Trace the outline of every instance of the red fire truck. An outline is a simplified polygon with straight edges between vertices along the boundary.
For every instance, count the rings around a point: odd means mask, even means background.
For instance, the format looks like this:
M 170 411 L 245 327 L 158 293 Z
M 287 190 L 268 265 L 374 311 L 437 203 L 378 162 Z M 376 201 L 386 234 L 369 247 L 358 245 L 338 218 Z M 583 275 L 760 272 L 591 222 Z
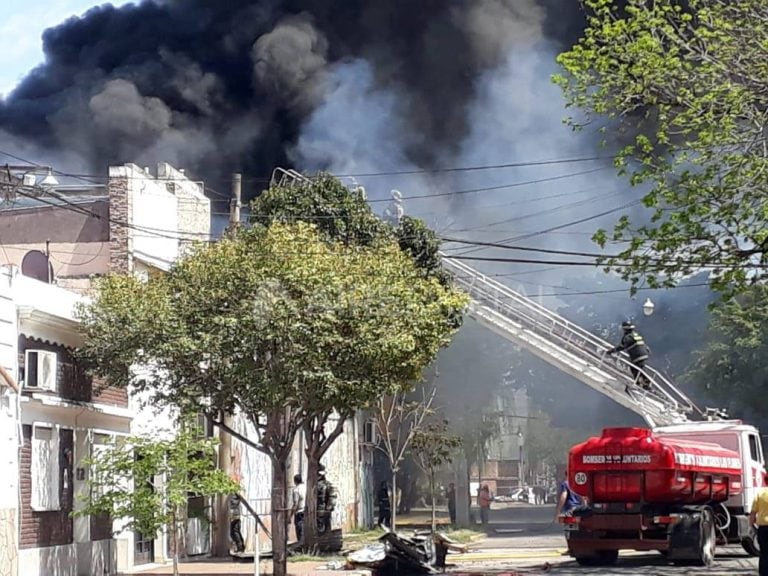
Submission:
M 600 437 L 591 438 L 569 450 L 568 482 L 574 491 L 587 499 L 588 507 L 572 516 L 561 517 L 566 528 L 569 553 L 582 565 L 606 565 L 615 562 L 620 550 L 658 550 L 673 562 L 709 565 L 714 561 L 716 545 L 739 543 L 752 555 L 759 554 L 755 533 L 748 521 L 750 505 L 757 491 L 768 483 L 758 429 L 736 420 L 718 420 L 706 422 L 692 422 L 653 428 L 606 428 Z

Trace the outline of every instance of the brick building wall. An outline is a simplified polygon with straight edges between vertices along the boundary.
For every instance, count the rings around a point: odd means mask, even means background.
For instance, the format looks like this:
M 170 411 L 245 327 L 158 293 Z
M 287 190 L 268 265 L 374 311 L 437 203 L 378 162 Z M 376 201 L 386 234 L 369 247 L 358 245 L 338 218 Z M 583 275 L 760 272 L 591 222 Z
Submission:
M 18 358 L 20 373 L 24 373 L 26 358 L 25 350 L 42 350 L 56 352 L 58 364 L 58 393 L 41 390 L 37 393 L 56 395 L 63 399 L 78 402 L 95 402 L 128 408 L 128 395 L 126 390 L 109 387 L 105 387 L 101 381 L 94 382 L 93 378 L 87 374 L 84 368 L 74 357 L 71 350 L 61 345 L 55 344 L 35 338 L 31 338 L 22 334 L 19 339 L 19 354 Z
M 127 408 L 129 404 L 128 394 L 126 389 L 111 387 L 102 387 L 98 385 L 94 385 L 93 394 L 92 398 L 94 402 Z
M 21 529 L 19 542 L 22 549 L 73 544 L 73 521 L 70 515 L 73 509 L 73 462 L 74 439 L 72 430 L 60 429 L 59 462 L 60 510 L 42 512 L 31 509 L 32 489 L 31 461 L 32 455 L 32 425 L 23 425 L 23 443 L 20 453 L 20 481 L 21 503 L 20 511 Z
M 114 273 L 127 273 L 132 271 L 132 248 L 130 244 L 130 228 L 120 223 L 127 223 L 132 222 L 132 206 L 128 177 L 110 177 L 108 184 L 110 223 L 110 247 L 109 270 Z

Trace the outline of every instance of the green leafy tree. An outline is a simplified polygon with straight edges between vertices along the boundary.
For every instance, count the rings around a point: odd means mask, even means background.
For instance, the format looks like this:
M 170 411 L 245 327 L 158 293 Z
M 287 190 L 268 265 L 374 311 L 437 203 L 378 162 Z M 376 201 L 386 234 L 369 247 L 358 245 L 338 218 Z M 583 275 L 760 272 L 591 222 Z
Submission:
M 461 445 L 461 439 L 450 431 L 447 420 L 438 420 L 430 422 L 415 431 L 412 441 L 411 449 L 420 467 L 428 477 L 431 506 L 431 531 L 436 532 L 436 475 L 440 468 L 447 464 L 451 463 L 457 451 Z
M 582 38 L 558 59 L 565 72 L 554 79 L 563 89 L 569 105 L 580 109 L 586 116 L 569 120 L 575 128 L 598 125 L 606 136 L 615 135 L 625 143 L 614 159 L 619 172 L 646 191 L 642 202 L 650 211 L 646 221 L 635 223 L 623 215 L 611 233 L 600 229 L 593 238 L 603 247 L 610 240 L 626 243 L 622 251 L 604 261 L 635 285 L 644 280 L 651 286 L 672 285 L 685 275 L 704 269 L 712 269 L 711 282 L 715 288 L 735 293 L 764 278 L 768 244 L 768 145 L 765 128 L 768 105 L 768 47 L 763 39 L 768 6 L 763 0 L 687 0 L 583 0 L 589 22 Z
M 315 224 L 323 237 L 328 240 L 366 246 L 395 237 L 392 228 L 374 214 L 362 193 L 358 191 L 350 191 L 339 179 L 327 174 L 321 174 L 314 178 L 283 186 L 272 186 L 251 202 L 251 223 L 269 226 L 275 222 L 280 223 L 308 222 Z
M 226 431 L 267 455 L 272 463 L 272 526 L 274 574 L 284 576 L 286 569 L 288 463 L 295 437 L 317 410 L 330 406 L 367 406 L 405 382 L 415 381 L 453 333 L 445 311 L 463 307 L 466 298 L 423 276 L 394 242 L 379 242 L 363 248 L 325 240 L 313 225 L 298 223 L 244 229 L 214 244 L 198 246 L 166 275 L 150 278 L 146 283 L 126 276 L 110 276 L 101 281 L 90 305 L 80 312 L 85 339 L 82 354 L 95 373 L 115 385 L 151 391 L 155 402 L 170 404 L 188 410 L 204 410 L 215 420 L 220 413 L 243 413 L 255 427 L 260 437 L 256 443 L 228 427 Z M 136 379 L 129 367 L 141 366 L 145 377 Z
M 144 436 L 137 436 L 117 439 L 107 446 L 86 463 L 91 468 L 88 483 L 89 492 L 84 502 L 84 508 L 76 512 L 77 516 L 97 515 L 126 521 L 123 528 L 135 530 L 147 535 L 153 535 L 165 527 L 171 538 L 174 574 L 179 575 L 178 565 L 180 546 L 180 537 L 186 526 L 188 501 L 190 496 L 209 496 L 239 493 L 240 486 L 216 467 L 215 454 L 216 440 L 202 437 L 200 431 L 188 423 L 183 423 L 175 437 L 168 439 Z
M 442 267 L 439 251 L 440 247 L 440 240 L 436 233 L 429 228 L 422 220 L 404 215 L 395 231 L 398 243 L 401 249 L 412 257 L 418 268 L 427 276 L 436 278 L 444 285 L 450 285 L 450 275 Z
M 768 345 L 768 287 L 760 285 L 753 287 L 739 296 L 714 308 L 709 329 L 709 340 L 706 346 L 696 354 L 686 378 L 694 382 L 721 406 L 736 414 L 745 414 L 764 421 L 768 421 Z
M 404 216 L 398 228 L 393 229 L 374 214 L 361 189 L 350 190 L 338 179 L 325 173 L 313 178 L 286 186 L 274 186 L 265 191 L 251 203 L 251 222 L 267 226 L 277 223 L 306 221 L 315 224 L 324 240 L 350 245 L 369 246 L 377 243 L 395 240 L 404 254 L 410 256 L 419 272 L 426 278 L 436 278 L 446 290 L 450 290 L 449 278 L 441 268 L 439 256 L 439 239 L 422 221 Z M 361 405 L 357 396 L 336 395 L 332 397 L 318 397 L 309 405 L 302 407 L 306 412 L 303 425 L 307 463 L 307 494 L 316 494 L 316 483 L 321 459 L 342 432 L 347 421 Z M 311 496 L 307 501 L 304 542 L 311 547 L 316 539 L 317 499 Z M 461 326 L 463 303 L 457 301 L 458 307 L 444 309 L 449 323 L 444 327 L 447 332 Z M 402 386 L 405 392 L 412 387 L 412 383 L 403 381 Z

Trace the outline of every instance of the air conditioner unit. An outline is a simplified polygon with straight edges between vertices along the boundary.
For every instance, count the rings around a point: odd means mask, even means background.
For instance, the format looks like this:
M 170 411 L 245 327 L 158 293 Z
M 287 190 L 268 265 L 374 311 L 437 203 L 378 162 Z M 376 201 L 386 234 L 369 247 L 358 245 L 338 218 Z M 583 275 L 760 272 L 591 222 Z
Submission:
M 57 391 L 57 353 L 55 352 L 40 350 L 25 350 L 25 375 L 24 384 L 26 388 L 41 390 Z
M 376 424 L 375 420 L 368 420 L 364 422 L 363 431 L 363 443 L 369 445 L 376 445 L 378 442 Z

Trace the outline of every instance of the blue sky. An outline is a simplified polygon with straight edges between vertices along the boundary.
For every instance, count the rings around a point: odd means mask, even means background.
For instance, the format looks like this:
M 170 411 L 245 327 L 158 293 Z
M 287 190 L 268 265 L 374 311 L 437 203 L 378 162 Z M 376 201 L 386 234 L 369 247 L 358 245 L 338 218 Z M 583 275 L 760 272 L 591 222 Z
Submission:
M 8 94 L 27 72 L 43 61 L 42 42 L 41 38 L 44 30 L 62 22 L 71 16 L 82 14 L 93 6 L 108 3 L 119 5 L 127 3 L 126 1 L 100 2 L 96 0 L 2 0 L 3 18 L 0 23 L 0 94 Z

